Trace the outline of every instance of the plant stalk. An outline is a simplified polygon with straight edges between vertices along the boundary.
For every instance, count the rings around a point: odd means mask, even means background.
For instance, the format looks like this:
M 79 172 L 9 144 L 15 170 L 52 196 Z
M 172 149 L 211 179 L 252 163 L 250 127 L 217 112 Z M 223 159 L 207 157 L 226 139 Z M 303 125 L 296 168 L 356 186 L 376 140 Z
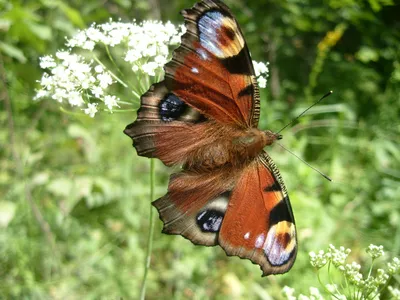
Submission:
M 147 249 L 145 263 L 145 267 L 141 285 L 140 298 L 142 300 L 146 299 L 145 298 L 146 290 L 146 286 L 148 271 L 150 269 L 152 250 L 153 243 L 154 227 L 154 216 L 153 207 L 150 202 L 150 211 L 149 220 L 150 226 L 148 236 L 147 245 Z M 150 159 L 150 201 L 154 201 L 155 179 L 155 164 L 154 159 Z

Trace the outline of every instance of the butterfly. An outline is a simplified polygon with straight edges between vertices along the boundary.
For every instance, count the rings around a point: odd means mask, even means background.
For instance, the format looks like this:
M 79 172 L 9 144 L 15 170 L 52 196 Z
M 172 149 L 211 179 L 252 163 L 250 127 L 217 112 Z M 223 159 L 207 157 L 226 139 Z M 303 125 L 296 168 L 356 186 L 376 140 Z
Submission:
M 203 0 L 188 9 L 182 11 L 187 31 L 182 37 L 181 44 L 173 53 L 172 60 L 164 66 L 165 74 L 164 80 L 151 86 L 147 92 L 142 95 L 136 121 L 126 127 L 124 133 L 131 137 L 138 155 L 161 160 L 167 166 L 181 165 L 181 171 L 171 175 L 167 194 L 153 202 L 163 223 L 163 233 L 183 236 L 195 244 L 209 246 L 220 245 L 228 255 L 247 259 L 260 266 L 263 276 L 288 272 L 296 259 L 297 245 L 295 222 L 285 185 L 277 168 L 263 148 L 283 137 L 269 130 L 263 131 L 257 128 L 260 110 L 260 98 L 254 69 L 247 45 L 237 22 L 229 8 L 220 0 Z

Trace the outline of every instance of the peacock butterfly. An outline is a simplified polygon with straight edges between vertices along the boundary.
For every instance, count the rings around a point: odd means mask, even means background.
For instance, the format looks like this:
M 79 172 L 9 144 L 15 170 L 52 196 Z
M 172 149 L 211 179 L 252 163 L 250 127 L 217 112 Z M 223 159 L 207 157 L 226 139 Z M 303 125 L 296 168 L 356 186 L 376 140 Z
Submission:
M 276 166 L 263 148 L 282 138 L 280 134 L 257 129 L 260 108 L 259 93 L 251 58 L 241 30 L 230 9 L 219 0 L 204 0 L 182 12 L 187 30 L 182 37 L 181 45 L 174 51 L 172 60 L 165 65 L 165 79 L 151 86 L 141 98 L 141 106 L 137 113 L 137 120 L 126 127 L 124 133 L 131 137 L 138 155 L 161 160 L 166 166 L 181 165 L 182 171 L 171 175 L 167 194 L 154 202 L 164 226 L 163 233 L 181 235 L 196 244 L 209 246 L 220 245 L 229 256 L 235 255 L 250 260 L 261 267 L 264 275 L 287 272 L 293 265 L 297 251 L 295 222 L 286 189 Z

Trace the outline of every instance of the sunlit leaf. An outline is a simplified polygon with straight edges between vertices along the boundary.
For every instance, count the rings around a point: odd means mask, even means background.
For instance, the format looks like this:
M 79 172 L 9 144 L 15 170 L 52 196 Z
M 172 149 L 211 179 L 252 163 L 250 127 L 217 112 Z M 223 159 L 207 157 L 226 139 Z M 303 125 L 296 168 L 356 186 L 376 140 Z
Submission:
M 22 50 L 8 43 L 2 42 L 0 40 L 0 48 L 3 53 L 8 56 L 16 59 L 21 63 L 26 63 L 27 60 Z

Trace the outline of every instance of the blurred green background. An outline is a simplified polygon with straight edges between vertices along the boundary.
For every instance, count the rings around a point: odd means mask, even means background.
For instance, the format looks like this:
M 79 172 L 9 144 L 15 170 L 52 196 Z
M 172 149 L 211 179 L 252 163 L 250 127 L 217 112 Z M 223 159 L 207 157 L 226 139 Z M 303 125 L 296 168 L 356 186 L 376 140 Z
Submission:
M 335 92 L 284 132 L 283 145 L 331 177 L 334 182 L 329 182 L 277 145 L 267 150 L 280 169 L 288 189 L 297 223 L 299 240 L 299 255 L 293 268 L 288 274 L 262 278 L 259 267 L 235 257 L 228 258 L 219 247 L 198 247 L 179 236 L 161 235 L 161 223 L 157 217 L 147 295 L 147 299 L 282 299 L 281 290 L 285 284 L 305 293 L 310 286 L 318 286 L 316 275 L 309 263 L 308 252 L 326 248 L 330 244 L 352 248 L 351 259 L 363 263 L 367 257 L 363 249 L 371 243 L 385 245 L 387 257 L 400 256 L 400 5 L 397 0 L 345 0 L 304 1 L 225 0 L 239 20 L 254 60 L 270 62 L 270 76 L 267 89 L 261 91 L 261 128 L 277 131 L 330 89 Z M 103 115 L 92 119 L 86 116 L 62 113 L 56 101 L 32 101 L 41 71 L 38 65 L 39 57 L 64 47 L 65 37 L 92 24 L 120 18 L 124 21 L 152 19 L 170 20 L 178 25 L 184 20 L 177 12 L 194 4 L 191 0 L 41 1 L 0 1 L 0 298 L 43 299 L 134 299 L 138 297 L 144 267 L 149 221 L 149 160 L 136 155 L 130 139 L 121 132 L 135 117 L 134 113 Z M 156 197 L 163 196 L 171 170 L 156 162 Z

